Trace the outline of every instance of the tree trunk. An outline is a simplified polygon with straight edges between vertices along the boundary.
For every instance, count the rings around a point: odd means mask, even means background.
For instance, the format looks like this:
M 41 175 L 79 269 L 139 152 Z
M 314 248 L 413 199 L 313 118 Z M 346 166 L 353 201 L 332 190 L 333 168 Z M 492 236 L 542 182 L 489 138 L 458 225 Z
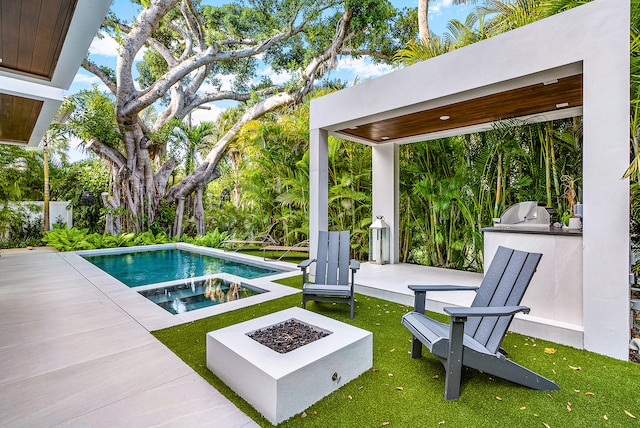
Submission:
M 197 186 L 196 190 L 194 194 L 194 217 L 196 229 L 196 233 L 201 236 L 203 236 L 206 234 L 205 225 L 205 216 L 203 202 L 203 195 L 204 185 L 200 184 L 202 185 Z
M 428 24 L 428 14 L 429 0 L 419 0 L 418 11 L 419 37 L 425 44 L 430 44 L 430 32 Z
M 176 218 L 175 218 L 173 234 L 178 240 L 181 238 L 183 221 L 184 209 L 185 198 L 181 196 L 178 200 L 176 211 Z
M 298 81 L 288 94 L 285 87 L 269 88 L 246 94 L 229 91 L 220 91 L 197 95 L 198 90 L 215 65 L 254 57 L 304 31 L 309 23 L 299 9 L 294 12 L 301 15 L 284 24 L 283 28 L 262 39 L 223 40 L 209 45 L 202 36 L 205 32 L 181 31 L 178 39 L 183 40 L 184 51 L 178 55 L 151 35 L 155 29 L 165 25 L 162 18 L 177 4 L 179 0 L 155 0 L 144 7 L 133 25 L 117 24 L 124 30 L 115 72 L 115 82 L 111 75 L 88 61 L 83 62 L 84 67 L 99 77 L 116 95 L 115 118 L 124 147 L 123 152 L 106 143 L 93 139 L 88 146 L 111 164 L 116 176 L 112 184 L 113 202 L 119 204 L 126 231 L 141 232 L 153 221 L 160 208 L 160 203 L 177 206 L 174 227 L 174 236 L 180 237 L 185 213 L 185 199 L 195 192 L 199 192 L 193 203 L 187 203 L 187 211 L 193 209 L 198 233 L 205 231 L 202 198 L 205 186 L 220 175 L 216 168 L 227 147 L 244 125 L 278 108 L 301 102 L 312 89 L 314 82 L 337 64 L 337 58 L 344 46 L 355 37 L 356 32 L 350 31 L 351 9 L 345 10 L 337 26 L 332 43 L 313 58 L 302 71 Z M 216 143 L 202 163 L 192 171 L 179 183 L 167 190 L 168 178 L 175 167 L 175 160 L 167 161 L 155 174 L 153 167 L 155 151 L 146 131 L 158 131 L 170 118 L 182 119 L 195 108 L 208 102 L 227 99 L 248 100 L 256 94 L 267 97 L 248 106 L 244 113 Z M 159 53 L 167 64 L 167 71 L 146 89 L 137 90 L 132 72 L 135 56 L 145 44 Z M 151 128 L 142 123 L 139 113 L 170 93 L 170 105 L 156 120 Z M 190 1 L 183 0 L 178 7 L 189 30 L 197 30 L 203 25 L 196 20 L 197 14 L 189 7 Z M 117 229 L 118 214 L 112 211 L 113 229 Z M 201 34 L 197 40 L 193 38 L 193 34 Z M 325 6 L 320 6 L 319 12 L 325 10 Z
M 108 233 L 114 235 L 121 233 L 122 228 L 120 218 L 116 211 L 119 206 L 116 198 L 109 198 L 109 193 L 104 191 L 101 195 L 104 206 L 107 208 L 107 212 L 105 222 L 105 233 Z

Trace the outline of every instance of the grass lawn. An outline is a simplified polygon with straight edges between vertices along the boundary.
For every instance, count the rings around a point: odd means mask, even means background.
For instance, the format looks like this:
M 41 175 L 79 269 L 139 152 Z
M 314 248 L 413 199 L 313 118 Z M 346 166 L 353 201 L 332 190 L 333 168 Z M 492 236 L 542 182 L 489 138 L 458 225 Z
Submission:
M 513 360 L 553 380 L 561 387 L 561 391 L 536 391 L 469 369 L 464 368 L 461 395 L 456 401 L 444 401 L 444 369 L 440 361 L 425 350 L 423 358 L 410 359 L 410 334 L 400 323 L 401 315 L 412 309 L 406 306 L 356 294 L 356 319 L 349 320 L 348 305 L 312 302 L 307 305 L 308 309 L 373 332 L 374 336 L 374 357 L 373 368 L 308 409 L 278 426 L 285 427 L 500 427 L 640 427 L 640 365 L 512 333 L 506 336 L 503 345 Z M 206 366 L 206 332 L 301 304 L 301 295 L 295 295 L 155 332 L 155 336 L 259 424 L 267 428 L 272 425 L 209 371 Z M 300 276 L 278 282 L 300 288 Z

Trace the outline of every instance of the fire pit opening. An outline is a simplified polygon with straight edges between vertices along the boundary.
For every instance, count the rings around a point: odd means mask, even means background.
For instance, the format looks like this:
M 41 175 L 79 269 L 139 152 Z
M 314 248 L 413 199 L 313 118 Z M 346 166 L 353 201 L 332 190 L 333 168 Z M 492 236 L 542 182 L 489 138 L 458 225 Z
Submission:
M 332 332 L 328 331 L 292 318 L 282 323 L 261 329 L 256 330 L 247 334 L 249 337 L 263 345 L 279 353 L 284 354 L 332 334 Z

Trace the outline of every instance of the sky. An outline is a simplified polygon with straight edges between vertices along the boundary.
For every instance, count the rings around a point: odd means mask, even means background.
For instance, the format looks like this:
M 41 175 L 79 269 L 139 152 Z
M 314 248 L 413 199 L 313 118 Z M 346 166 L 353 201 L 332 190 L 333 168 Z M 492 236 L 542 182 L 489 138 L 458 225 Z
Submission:
M 361 81 L 381 76 L 392 71 L 392 66 L 381 64 L 373 64 L 364 58 L 356 59 L 343 58 L 339 60 L 337 68 L 330 73 L 330 78 L 351 82 L 357 80 Z M 474 5 L 457 5 L 451 0 L 430 0 L 428 20 L 431 32 L 440 35 L 445 32 L 447 23 L 452 19 L 464 20 L 468 14 L 472 12 Z M 100 65 L 105 65 L 115 69 L 116 57 L 118 46 L 114 40 L 108 37 L 94 38 L 89 50 L 91 59 Z M 66 94 L 71 95 L 95 85 L 108 93 L 106 86 L 94 75 L 80 68 Z M 192 123 L 198 123 L 202 121 L 214 121 L 221 112 L 235 103 L 229 102 L 208 103 L 210 110 L 195 110 L 192 114 Z M 115 12 L 117 16 L 122 17 L 131 22 L 138 13 L 139 6 L 132 3 L 128 0 L 114 0 L 111 10 Z M 278 75 L 266 65 L 261 74 L 270 76 L 272 81 L 276 84 L 284 83 L 289 80 L 290 75 Z M 390 0 L 392 4 L 398 8 L 411 7 L 417 7 L 419 0 Z M 206 4 L 229 4 L 229 0 L 202 0 Z M 82 157 L 79 153 L 69 153 L 73 161 Z M 230 88 L 231 78 L 226 85 Z M 208 90 L 203 84 L 202 90 Z M 142 56 L 142 50 L 137 56 Z

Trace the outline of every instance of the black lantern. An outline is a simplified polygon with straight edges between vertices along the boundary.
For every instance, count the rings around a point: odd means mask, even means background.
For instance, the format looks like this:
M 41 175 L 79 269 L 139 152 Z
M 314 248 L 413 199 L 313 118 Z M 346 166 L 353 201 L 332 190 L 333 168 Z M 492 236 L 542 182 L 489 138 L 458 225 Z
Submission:
M 95 204 L 96 202 L 96 198 L 92 193 L 88 191 L 84 191 L 81 196 L 80 199 L 80 205 L 87 206 L 91 206 Z

